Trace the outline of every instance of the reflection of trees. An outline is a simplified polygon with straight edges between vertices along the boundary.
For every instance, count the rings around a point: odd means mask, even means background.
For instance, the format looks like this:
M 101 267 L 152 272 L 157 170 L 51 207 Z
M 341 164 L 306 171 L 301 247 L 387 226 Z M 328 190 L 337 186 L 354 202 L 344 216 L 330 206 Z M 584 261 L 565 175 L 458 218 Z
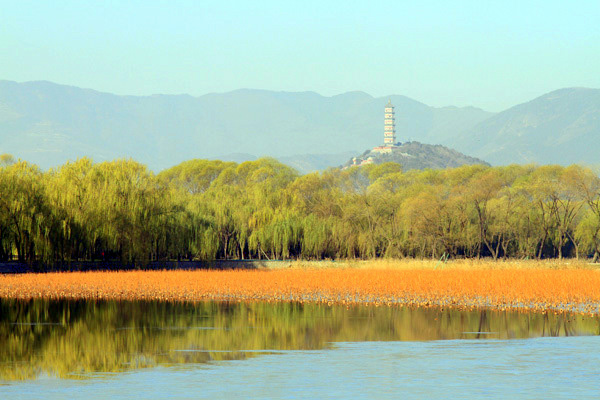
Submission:
M 289 303 L 210 303 L 184 304 L 153 302 L 86 302 L 82 301 L 58 302 L 39 300 L 26 302 L 1 300 L 0 308 L 0 380 L 32 379 L 43 373 L 66 378 L 88 377 L 96 372 L 112 372 L 163 365 L 203 363 L 215 360 L 240 359 L 256 355 L 255 350 L 308 350 L 326 348 L 330 342 L 354 341 L 427 340 L 479 337 L 478 332 L 497 332 L 480 337 L 510 338 L 552 335 L 599 334 L 599 319 L 572 315 L 534 314 L 494 311 L 471 311 L 364 306 L 350 307 Z

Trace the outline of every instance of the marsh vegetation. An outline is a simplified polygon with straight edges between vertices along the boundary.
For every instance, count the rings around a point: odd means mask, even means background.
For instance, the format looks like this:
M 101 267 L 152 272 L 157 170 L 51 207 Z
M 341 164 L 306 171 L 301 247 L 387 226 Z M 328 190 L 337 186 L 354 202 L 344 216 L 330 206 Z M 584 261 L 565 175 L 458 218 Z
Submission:
M 83 272 L 0 275 L 0 298 L 13 299 L 54 299 L 115 300 L 153 300 L 182 302 L 213 301 L 252 301 L 318 303 L 347 305 L 358 304 L 384 305 L 437 306 L 459 308 L 475 308 L 529 310 L 541 312 L 573 311 L 595 315 L 600 313 L 600 273 L 594 268 L 574 268 L 570 265 L 549 268 L 545 265 L 508 266 L 504 268 L 486 268 L 486 264 L 460 263 L 439 268 L 431 262 L 428 267 L 416 269 L 410 266 L 414 263 L 395 262 L 387 268 L 376 267 L 350 268 L 283 268 L 271 270 L 196 270 Z

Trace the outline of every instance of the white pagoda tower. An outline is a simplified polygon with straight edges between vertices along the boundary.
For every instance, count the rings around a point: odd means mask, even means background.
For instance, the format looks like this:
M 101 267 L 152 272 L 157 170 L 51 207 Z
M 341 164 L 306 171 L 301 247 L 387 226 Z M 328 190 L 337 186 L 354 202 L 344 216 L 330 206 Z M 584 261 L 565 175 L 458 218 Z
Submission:
M 395 146 L 396 141 L 395 122 L 394 106 L 392 104 L 390 99 L 385 107 L 384 132 L 384 146 Z
M 385 105 L 384 114 L 384 141 L 383 145 L 373 148 L 372 152 L 379 153 L 391 153 L 393 149 L 397 147 L 396 143 L 395 118 L 394 107 L 391 102 L 391 100 Z

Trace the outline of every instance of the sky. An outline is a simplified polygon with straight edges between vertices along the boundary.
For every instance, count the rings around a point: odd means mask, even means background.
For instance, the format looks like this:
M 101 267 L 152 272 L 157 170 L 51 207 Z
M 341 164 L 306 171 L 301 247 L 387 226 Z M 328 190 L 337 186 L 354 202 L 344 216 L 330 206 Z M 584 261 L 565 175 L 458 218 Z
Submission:
M 0 79 L 22 82 L 44 80 L 123 95 L 180 94 L 200 95 L 246 88 L 286 91 L 312 91 L 329 96 L 351 91 L 363 91 L 377 97 L 395 94 L 407 96 L 432 106 L 476 106 L 491 111 L 499 111 L 556 89 L 577 86 L 600 88 L 600 0 L 554 1 L 425 1 L 280 0 L 226 1 L 136 1 L 54 1 L 0 0 Z

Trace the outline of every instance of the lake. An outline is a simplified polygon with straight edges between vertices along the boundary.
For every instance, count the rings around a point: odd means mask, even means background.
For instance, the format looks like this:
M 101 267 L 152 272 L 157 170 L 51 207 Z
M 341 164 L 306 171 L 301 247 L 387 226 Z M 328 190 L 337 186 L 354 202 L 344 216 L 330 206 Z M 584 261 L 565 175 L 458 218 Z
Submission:
M 504 311 L 362 306 L 350 307 L 292 303 L 176 303 L 154 302 L 30 301 L 0 300 L 0 398 L 166 398 L 437 398 L 460 397 L 511 398 L 597 398 L 600 391 L 600 318 L 583 315 L 525 313 Z

